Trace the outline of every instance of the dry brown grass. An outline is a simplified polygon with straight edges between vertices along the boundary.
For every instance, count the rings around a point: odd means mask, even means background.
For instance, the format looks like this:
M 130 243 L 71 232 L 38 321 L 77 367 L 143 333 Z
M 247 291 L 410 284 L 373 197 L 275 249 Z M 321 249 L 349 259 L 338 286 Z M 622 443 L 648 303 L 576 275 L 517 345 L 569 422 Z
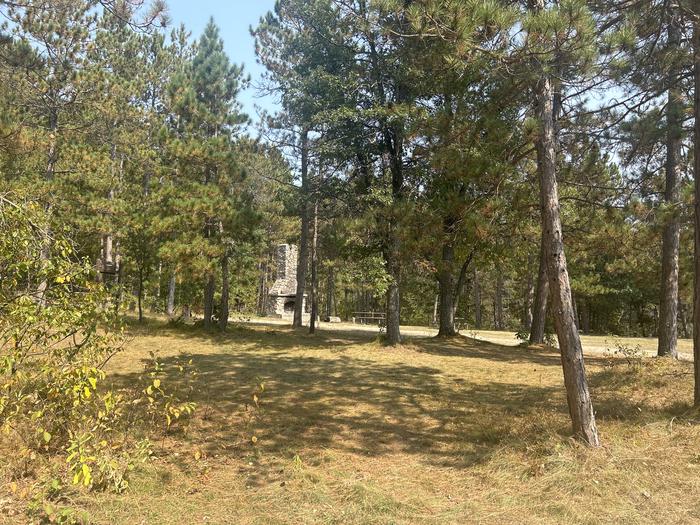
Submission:
M 398 349 L 385 349 L 366 332 L 324 331 L 314 336 L 277 326 L 256 325 L 236 327 L 224 336 L 158 326 L 132 330 L 136 338 L 111 365 L 114 382 L 126 384 L 135 379 L 142 359 L 152 350 L 166 360 L 189 354 L 201 372 L 194 397 L 200 406 L 187 431 L 174 433 L 156 444 L 158 458 L 137 475 L 126 495 L 74 493 L 73 504 L 87 510 L 95 523 L 148 524 L 195 523 L 239 524 L 539 523 L 700 523 L 700 415 L 690 409 L 692 378 L 690 364 L 650 359 L 635 368 L 623 361 L 589 357 L 587 364 L 604 447 L 592 451 L 570 439 L 559 357 L 546 350 L 504 346 L 462 338 L 447 340 L 414 338 Z M 258 377 L 266 381 L 261 410 L 251 422 L 245 412 Z

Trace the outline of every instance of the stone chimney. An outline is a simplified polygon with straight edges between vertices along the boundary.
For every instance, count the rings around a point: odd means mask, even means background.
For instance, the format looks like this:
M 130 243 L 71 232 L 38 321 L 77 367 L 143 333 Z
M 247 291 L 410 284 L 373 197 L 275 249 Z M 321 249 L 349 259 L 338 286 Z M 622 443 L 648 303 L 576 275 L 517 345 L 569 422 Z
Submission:
M 270 290 L 270 295 L 276 295 L 280 296 L 295 295 L 297 282 L 296 276 L 298 251 L 295 245 L 282 244 L 277 246 L 276 254 L 277 278 L 274 284 Z
M 276 253 L 276 261 L 277 271 L 276 280 L 269 292 L 269 305 L 268 312 L 272 315 L 284 318 L 290 317 L 292 315 L 296 298 L 298 249 L 296 245 L 281 244 L 277 246 Z M 302 309 L 305 311 L 306 306 L 306 294 L 304 294 Z
M 276 255 L 277 263 L 277 280 L 284 280 L 290 277 L 296 282 L 297 261 L 298 257 L 298 248 L 294 245 L 282 244 L 277 246 L 277 251 Z

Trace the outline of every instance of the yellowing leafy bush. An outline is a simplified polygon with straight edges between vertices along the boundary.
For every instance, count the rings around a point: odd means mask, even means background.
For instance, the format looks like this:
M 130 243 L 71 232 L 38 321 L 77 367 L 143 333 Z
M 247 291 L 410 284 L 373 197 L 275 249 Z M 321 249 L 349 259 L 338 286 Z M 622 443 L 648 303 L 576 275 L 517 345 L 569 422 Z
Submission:
M 28 474 L 40 460 L 64 456 L 66 480 L 86 487 L 122 491 L 128 486 L 128 475 L 137 462 L 148 458 L 151 449 L 145 436 L 151 426 L 148 420 L 158 413 L 167 424 L 194 410 L 194 405 L 165 390 L 156 371 L 149 375 L 151 383 L 147 388 L 119 392 L 107 387 L 103 367 L 112 356 L 121 349 L 123 338 L 110 296 L 102 286 L 96 283 L 90 262 L 77 259 L 69 238 L 61 232 L 50 231 L 45 211 L 33 203 L 16 203 L 0 194 L 0 431 L 6 446 L 21 451 L 18 471 L 10 474 L 20 476 Z M 147 422 L 143 432 L 134 432 L 136 419 Z

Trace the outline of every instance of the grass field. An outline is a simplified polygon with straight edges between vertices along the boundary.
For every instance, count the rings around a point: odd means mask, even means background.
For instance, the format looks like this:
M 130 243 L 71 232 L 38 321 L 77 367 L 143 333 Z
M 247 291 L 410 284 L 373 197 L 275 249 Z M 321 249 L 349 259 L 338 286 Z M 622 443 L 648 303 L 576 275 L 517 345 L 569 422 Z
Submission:
M 611 335 L 581 335 L 582 345 L 586 354 L 598 356 L 614 354 L 620 343 L 633 350 L 638 349 L 639 353 L 648 357 L 656 355 L 658 340 L 654 338 L 630 337 L 622 337 Z M 522 342 L 516 338 L 516 332 L 482 330 L 467 328 L 460 332 L 467 337 L 506 346 L 517 346 Z M 340 323 L 331 325 L 322 324 L 322 328 L 334 330 L 347 330 L 359 332 L 378 333 L 378 327 L 371 325 L 362 325 L 346 323 Z M 401 330 L 404 335 L 428 337 L 437 335 L 437 329 L 419 326 L 402 326 Z M 692 339 L 686 339 L 678 338 L 678 344 L 679 358 L 686 360 L 692 360 Z M 268 325 L 272 324 L 287 325 L 286 321 L 261 318 L 253 318 L 246 320 L 249 322 Z
M 186 430 L 176 431 L 155 443 L 156 458 L 135 474 L 130 489 L 122 495 L 74 493 L 69 503 L 87 511 L 94 523 L 143 524 L 380 524 L 403 523 L 448 524 L 481 523 L 700 523 L 700 414 L 691 410 L 692 372 L 690 363 L 644 358 L 641 363 L 590 355 L 587 364 L 603 447 L 592 451 L 569 439 L 569 425 L 558 354 L 546 349 L 507 346 L 463 337 L 447 341 L 415 336 L 398 349 L 384 349 L 370 333 L 341 326 L 312 336 L 278 325 L 250 324 L 234 327 L 226 335 L 210 335 L 192 328 L 170 328 L 155 322 L 143 328 L 132 327 L 128 348 L 110 363 L 110 378 L 119 385 L 134 381 L 149 350 L 167 361 L 183 355 L 200 370 L 192 397 L 200 405 Z M 246 409 L 259 380 L 265 383 L 258 411 Z M 8 523 L 25 523 L 20 516 L 0 516 Z

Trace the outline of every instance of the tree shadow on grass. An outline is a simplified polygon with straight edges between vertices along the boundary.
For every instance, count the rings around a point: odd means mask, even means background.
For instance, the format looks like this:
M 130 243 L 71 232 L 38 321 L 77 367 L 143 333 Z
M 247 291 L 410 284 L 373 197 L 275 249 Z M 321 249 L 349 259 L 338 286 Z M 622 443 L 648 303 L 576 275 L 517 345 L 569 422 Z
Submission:
M 472 360 L 468 366 L 482 367 L 487 375 L 490 365 L 479 360 L 495 361 L 522 368 L 525 375 L 532 366 L 561 368 L 559 356 L 551 352 L 510 347 L 462 338 L 446 340 L 415 338 L 401 351 L 400 360 L 375 360 L 347 351 L 349 347 L 373 340 L 372 333 L 321 332 L 311 337 L 281 326 L 269 327 L 237 327 L 222 335 L 194 329 L 164 328 L 161 333 L 172 337 L 216 343 L 218 352 L 185 354 L 199 370 L 191 399 L 200 405 L 197 426 L 183 438 L 210 456 L 243 457 L 253 454 L 252 434 L 259 440 L 256 446 L 261 453 L 290 458 L 299 453 L 308 461 L 319 461 L 326 451 L 373 457 L 389 454 L 412 454 L 430 465 L 465 468 L 488 460 L 502 448 L 523 449 L 527 443 L 545 442 L 554 433 L 567 438 L 570 431 L 563 387 L 555 384 L 535 385 L 504 380 L 496 375 L 477 378 L 452 372 L 448 361 L 435 360 L 435 366 L 410 362 L 413 353 Z M 600 420 L 617 417 L 621 410 L 631 419 L 639 412 L 639 404 L 626 401 L 605 388 L 612 378 L 594 375 L 592 380 L 594 400 Z M 261 408 L 249 427 L 242 416 L 252 404 L 251 396 L 260 378 L 265 379 L 265 390 L 260 396 Z M 133 373 L 114 376 L 117 385 L 132 385 L 139 374 Z M 650 410 L 652 417 L 667 418 L 671 412 Z M 541 421 L 549 430 L 539 433 L 531 427 Z M 168 356 L 162 360 L 167 365 L 176 358 Z M 174 376 L 163 383 L 179 381 Z M 377 352 L 394 352 L 377 347 Z M 606 393 L 597 397 L 596 389 Z
M 152 321 L 142 325 L 136 324 L 129 325 L 129 334 L 135 336 L 145 336 L 154 335 L 172 337 L 177 339 L 221 345 L 236 344 L 253 344 L 268 348 L 289 350 L 294 347 L 315 348 L 341 347 L 357 344 L 363 344 L 377 340 L 377 335 L 370 332 L 347 330 L 320 330 L 315 334 L 309 334 L 307 327 L 296 329 L 286 325 L 257 323 L 255 324 L 231 323 L 225 332 L 217 328 L 205 329 L 199 325 L 183 324 L 172 324 L 160 321 Z
M 438 356 L 448 356 L 483 359 L 505 363 L 550 366 L 561 366 L 561 358 L 557 348 L 517 345 L 518 346 L 503 345 L 460 335 L 455 337 L 445 338 L 430 337 L 422 340 L 420 346 L 416 348 L 416 351 Z M 603 365 L 608 361 L 605 357 L 586 355 L 585 362 L 592 365 Z
M 597 418 L 601 423 L 607 420 L 628 421 L 637 424 L 659 421 L 669 421 L 674 418 L 696 415 L 689 402 L 678 398 L 678 383 L 692 373 L 692 364 L 685 362 L 676 362 L 669 368 L 655 371 L 654 358 L 644 358 L 641 365 L 628 364 L 624 358 L 587 355 L 585 359 L 589 384 Z M 530 346 L 505 346 L 466 337 L 445 339 L 432 338 L 423 342 L 415 350 L 439 356 L 452 356 L 487 360 L 518 365 L 529 365 L 561 367 L 561 359 L 557 350 Z M 649 394 L 641 397 L 635 395 L 641 388 Z
M 634 366 L 626 365 L 623 359 L 613 359 L 608 361 L 607 366 L 592 374 L 589 381 L 592 390 L 595 394 L 595 407 L 597 416 L 603 420 L 627 421 L 636 424 L 644 424 L 662 421 L 670 421 L 677 418 L 686 418 L 693 421 L 697 420 L 697 410 L 692 407 L 692 362 L 661 362 L 656 358 L 645 358 Z

